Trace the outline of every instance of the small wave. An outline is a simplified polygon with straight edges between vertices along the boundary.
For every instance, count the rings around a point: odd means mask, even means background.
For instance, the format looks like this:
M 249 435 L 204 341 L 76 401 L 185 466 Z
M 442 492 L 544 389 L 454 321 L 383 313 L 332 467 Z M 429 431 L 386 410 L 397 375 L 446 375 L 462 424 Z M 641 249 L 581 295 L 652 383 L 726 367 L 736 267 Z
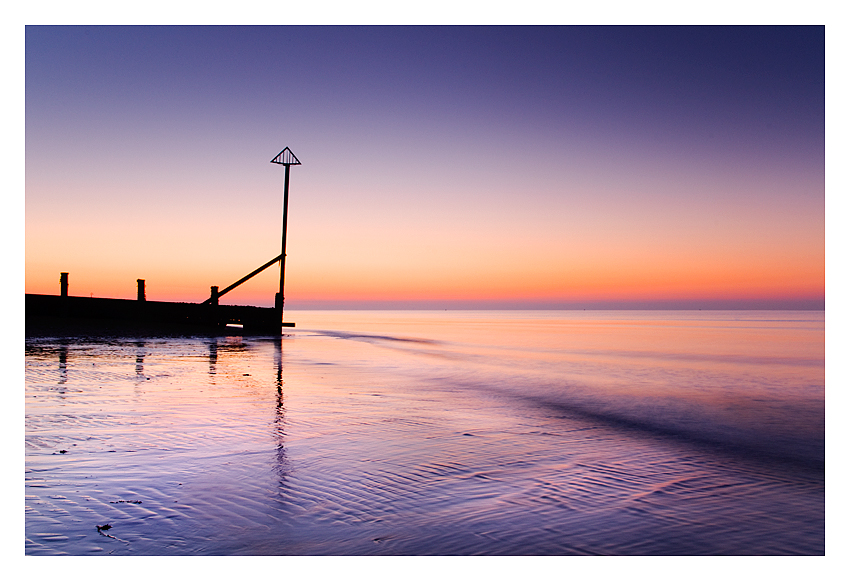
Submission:
M 352 333 L 340 331 L 316 330 L 312 330 L 311 332 L 319 335 L 337 338 L 364 341 L 370 342 L 375 341 L 388 341 L 430 345 L 437 345 L 441 343 L 435 340 L 381 335 L 358 333 Z
M 721 423 L 712 424 L 709 418 L 686 412 L 672 413 L 669 418 L 655 418 L 636 410 L 618 410 L 611 404 L 574 401 L 567 401 L 563 398 L 556 399 L 540 395 L 522 395 L 523 399 L 550 411 L 599 422 L 614 428 L 671 438 L 677 441 L 711 447 L 715 450 L 754 460 L 784 463 L 820 471 L 825 467 L 824 440 L 807 439 L 803 436 L 760 430 L 758 426 L 744 427 Z

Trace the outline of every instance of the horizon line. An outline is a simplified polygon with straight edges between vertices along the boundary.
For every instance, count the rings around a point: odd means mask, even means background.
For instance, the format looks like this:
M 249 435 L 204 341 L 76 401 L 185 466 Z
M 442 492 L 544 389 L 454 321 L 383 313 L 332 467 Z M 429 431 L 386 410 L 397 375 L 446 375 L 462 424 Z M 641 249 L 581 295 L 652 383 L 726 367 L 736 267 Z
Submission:
M 491 302 L 481 301 L 293 301 L 285 306 L 286 310 L 695 310 L 782 310 L 825 311 L 825 299 L 777 299 L 723 300 L 708 300 L 612 301 L 552 302 L 498 301 Z

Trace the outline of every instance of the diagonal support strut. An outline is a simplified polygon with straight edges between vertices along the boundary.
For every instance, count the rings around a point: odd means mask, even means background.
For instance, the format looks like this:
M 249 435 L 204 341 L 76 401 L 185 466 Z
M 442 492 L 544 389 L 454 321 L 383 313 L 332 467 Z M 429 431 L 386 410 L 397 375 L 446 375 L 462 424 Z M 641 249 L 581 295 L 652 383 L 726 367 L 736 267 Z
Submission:
M 217 293 L 217 297 L 220 297 L 248 280 L 274 264 L 280 261 L 283 255 L 279 255 L 254 271 Z M 212 296 L 200 304 L 210 304 L 214 301 Z

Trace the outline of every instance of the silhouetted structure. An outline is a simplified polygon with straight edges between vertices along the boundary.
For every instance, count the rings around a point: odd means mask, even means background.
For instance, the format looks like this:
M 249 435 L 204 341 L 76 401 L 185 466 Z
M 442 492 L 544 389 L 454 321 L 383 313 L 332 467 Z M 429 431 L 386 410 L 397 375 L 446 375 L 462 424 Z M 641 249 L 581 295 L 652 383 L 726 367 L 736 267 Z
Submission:
M 282 164 L 285 168 L 283 191 L 283 214 L 282 243 L 280 259 L 280 282 L 279 293 L 276 297 L 275 304 L 281 315 L 281 322 L 283 319 L 284 297 L 284 279 L 285 269 L 286 247 L 287 218 L 288 210 L 288 198 L 290 166 L 295 165 L 301 165 L 301 163 L 287 146 L 277 156 L 271 160 L 271 163 Z
M 129 326 L 139 329 L 169 328 L 175 330 L 188 327 L 197 327 L 207 331 L 221 330 L 228 325 L 241 325 L 244 333 L 280 333 L 281 327 L 294 327 L 294 323 L 283 323 L 284 283 L 289 179 L 290 165 L 302 165 L 287 146 L 271 162 L 285 166 L 283 190 L 283 221 L 281 254 L 222 290 L 217 286 L 210 286 L 210 297 L 201 303 L 181 303 L 146 300 L 145 279 L 137 279 L 137 300 L 84 297 L 72 297 L 68 295 L 68 273 L 60 273 L 60 295 L 25 294 L 25 307 L 28 333 L 32 327 L 49 328 L 89 327 L 93 324 L 112 328 Z M 279 261 L 280 263 L 280 284 L 273 308 L 246 306 L 220 305 L 219 298 Z M 232 327 L 227 332 L 235 332 Z
M 25 295 L 25 305 L 27 333 L 31 331 L 48 332 L 52 329 L 67 331 L 79 330 L 96 332 L 100 329 L 113 330 L 136 330 L 148 332 L 165 331 L 220 334 L 229 325 L 242 325 L 242 332 L 257 334 L 279 334 L 281 329 L 276 309 L 268 307 L 221 305 L 157 301 L 30 294 Z M 238 328 L 228 327 L 226 331 L 231 334 L 240 332 Z

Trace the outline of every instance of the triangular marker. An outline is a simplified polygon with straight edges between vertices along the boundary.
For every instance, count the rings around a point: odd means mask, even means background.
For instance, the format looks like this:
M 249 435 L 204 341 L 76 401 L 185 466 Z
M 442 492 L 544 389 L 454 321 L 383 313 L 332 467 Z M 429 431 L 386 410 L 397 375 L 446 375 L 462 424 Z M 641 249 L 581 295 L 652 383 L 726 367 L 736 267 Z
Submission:
M 276 157 L 271 160 L 271 163 L 275 163 L 283 165 L 301 165 L 301 163 L 288 147 L 285 147 Z

